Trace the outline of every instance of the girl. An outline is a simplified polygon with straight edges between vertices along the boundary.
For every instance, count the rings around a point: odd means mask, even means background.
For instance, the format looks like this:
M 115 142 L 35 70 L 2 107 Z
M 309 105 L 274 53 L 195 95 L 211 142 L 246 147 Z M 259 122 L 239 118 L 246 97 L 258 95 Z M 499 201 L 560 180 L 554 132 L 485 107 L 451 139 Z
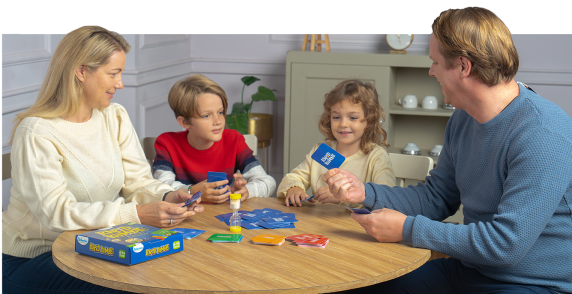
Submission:
M 284 177 L 278 188 L 277 197 L 285 199 L 286 205 L 301 206 L 301 201 L 309 197 L 305 192 L 310 186 L 315 198 L 309 202 L 333 203 L 353 207 L 364 207 L 360 204 L 341 202 L 335 198 L 329 191 L 328 185 L 321 180 L 321 175 L 328 171 L 323 166 L 312 160 L 311 156 L 321 143 L 327 144 L 346 158 L 344 162 L 340 168 L 352 172 L 362 181 L 395 186 L 395 178 L 387 150 L 386 133 L 379 123 L 383 118 L 383 110 L 378 101 L 378 94 L 373 84 L 355 80 L 345 80 L 337 85 L 332 91 L 325 95 L 324 110 L 319 122 L 319 130 L 328 140 L 317 143 L 306 156 L 306 160 Z

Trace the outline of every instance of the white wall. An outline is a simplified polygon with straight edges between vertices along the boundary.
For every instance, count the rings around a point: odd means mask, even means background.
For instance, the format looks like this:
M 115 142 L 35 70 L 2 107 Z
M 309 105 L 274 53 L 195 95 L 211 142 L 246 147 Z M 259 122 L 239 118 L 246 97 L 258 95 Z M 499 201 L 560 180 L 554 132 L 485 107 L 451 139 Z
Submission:
M 262 101 L 253 104 L 253 112 L 274 114 L 274 136 L 270 148 L 269 172 L 279 183 L 282 177 L 283 132 L 284 116 L 285 70 L 286 53 L 291 50 L 301 50 L 303 35 L 286 35 L 260 34 L 250 35 L 196 34 L 192 35 L 124 35 L 133 48 L 127 56 L 126 69 L 123 75 L 125 88 L 117 92 L 113 100 L 125 106 L 139 136 L 156 136 L 163 132 L 182 130 L 176 123 L 167 102 L 167 95 L 170 88 L 177 80 L 193 73 L 201 73 L 219 83 L 225 90 L 229 99 L 229 107 L 240 100 L 242 85 L 240 78 L 245 75 L 254 75 L 262 80 L 245 89 L 245 101 L 249 101 L 259 84 L 277 90 L 277 102 Z M 51 56 L 63 35 L 2 35 L 2 153 L 11 152 L 8 143 L 14 115 L 28 107 L 34 102 Z M 516 79 L 527 84 L 544 97 L 556 103 L 572 117 L 572 58 L 569 58 L 572 46 L 572 35 L 513 35 L 514 41 L 520 56 L 520 69 Z M 330 35 L 332 52 L 380 53 L 389 50 L 384 40 L 385 35 Z M 408 50 L 426 54 L 430 35 L 415 35 L 413 44 Z M 3 181 L 3 196 L 7 193 L 10 183 Z M 258 158 L 262 162 L 262 150 L 258 150 Z

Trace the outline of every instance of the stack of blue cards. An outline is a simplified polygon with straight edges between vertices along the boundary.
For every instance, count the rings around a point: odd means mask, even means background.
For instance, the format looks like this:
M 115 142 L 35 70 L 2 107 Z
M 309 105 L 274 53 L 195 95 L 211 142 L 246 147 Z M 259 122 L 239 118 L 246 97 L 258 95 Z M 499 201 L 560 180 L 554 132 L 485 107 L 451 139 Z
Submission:
M 264 209 L 257 209 L 250 211 L 240 210 L 239 213 L 241 217 L 241 225 L 243 228 L 251 230 L 256 229 L 270 229 L 291 228 L 295 228 L 294 223 L 298 221 L 295 217 L 295 213 L 286 213 L 274 209 L 266 208 Z M 215 216 L 219 220 L 223 221 L 230 226 L 230 217 L 233 213 L 228 213 Z
M 222 172 L 215 172 L 209 171 L 207 174 L 207 182 L 215 182 L 225 180 L 227 180 L 227 174 Z M 227 186 L 227 184 L 216 187 L 215 189 L 221 189 Z
M 191 239 L 207 231 L 202 230 L 199 230 L 184 228 L 173 228 L 175 229 L 170 229 L 170 231 L 181 233 L 183 238 L 187 239 Z

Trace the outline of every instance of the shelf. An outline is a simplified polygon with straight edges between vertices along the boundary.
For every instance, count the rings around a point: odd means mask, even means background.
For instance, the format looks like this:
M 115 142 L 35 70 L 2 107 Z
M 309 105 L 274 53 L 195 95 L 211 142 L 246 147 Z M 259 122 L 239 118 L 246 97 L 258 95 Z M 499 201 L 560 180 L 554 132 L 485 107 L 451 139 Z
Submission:
M 430 156 L 429 154 L 431 150 L 429 149 L 425 149 L 421 148 L 420 150 L 421 154 L 417 155 L 409 155 L 412 156 L 423 156 L 432 158 L 434 163 L 434 166 L 436 166 L 438 159 L 438 157 L 434 156 Z M 402 151 L 403 147 L 400 148 L 396 147 L 390 147 L 389 149 L 389 153 L 393 153 L 402 154 Z
M 395 106 L 391 106 L 387 113 L 397 115 L 406 115 L 427 116 L 431 116 L 450 117 L 455 110 L 449 110 L 441 108 L 435 109 L 434 110 L 421 108 L 420 107 L 416 108 L 405 108 L 401 106 L 397 105 Z

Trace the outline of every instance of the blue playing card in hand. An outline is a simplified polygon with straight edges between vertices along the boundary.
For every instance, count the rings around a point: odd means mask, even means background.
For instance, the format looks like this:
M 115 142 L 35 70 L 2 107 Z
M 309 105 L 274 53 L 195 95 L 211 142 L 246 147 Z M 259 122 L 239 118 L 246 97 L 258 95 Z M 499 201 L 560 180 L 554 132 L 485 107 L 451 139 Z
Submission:
M 345 157 L 324 143 L 322 143 L 312 155 L 311 158 L 323 166 L 327 169 L 338 168 L 342 165 L 345 160 Z
M 215 172 L 209 171 L 207 174 L 207 182 L 215 182 L 220 181 L 227 180 L 227 174 L 222 172 Z M 228 185 L 225 185 L 227 184 L 216 187 L 215 189 L 221 189 Z

